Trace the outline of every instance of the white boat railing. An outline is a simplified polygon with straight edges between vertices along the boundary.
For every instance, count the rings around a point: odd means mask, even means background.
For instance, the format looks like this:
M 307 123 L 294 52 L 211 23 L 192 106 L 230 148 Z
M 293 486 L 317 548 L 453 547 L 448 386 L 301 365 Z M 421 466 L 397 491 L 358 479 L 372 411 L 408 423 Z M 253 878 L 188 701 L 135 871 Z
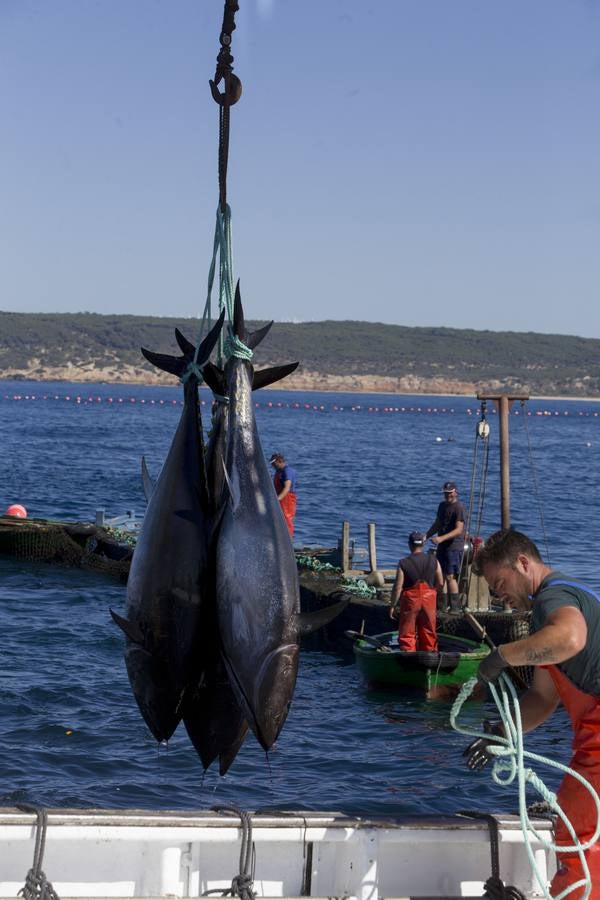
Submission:
M 252 840 L 254 848 L 253 889 L 260 898 L 324 897 L 363 900 L 414 898 L 482 897 L 484 883 L 491 874 L 490 839 L 487 822 L 461 817 L 418 817 L 384 820 L 355 819 L 336 814 L 317 813 L 256 814 L 252 818 Z M 92 810 L 49 810 L 42 868 L 60 899 L 70 898 L 181 898 L 222 895 L 239 871 L 241 832 L 240 819 L 230 814 Z M 15 810 L 0 808 L 0 898 L 16 897 L 32 864 L 36 830 L 36 816 Z M 528 897 L 541 896 L 533 879 L 517 816 L 497 816 L 500 877 Z M 539 867 L 550 877 L 554 870 L 554 858 L 539 844 L 533 846 Z M 536 825 L 545 838 L 549 837 L 550 821 L 539 820 Z

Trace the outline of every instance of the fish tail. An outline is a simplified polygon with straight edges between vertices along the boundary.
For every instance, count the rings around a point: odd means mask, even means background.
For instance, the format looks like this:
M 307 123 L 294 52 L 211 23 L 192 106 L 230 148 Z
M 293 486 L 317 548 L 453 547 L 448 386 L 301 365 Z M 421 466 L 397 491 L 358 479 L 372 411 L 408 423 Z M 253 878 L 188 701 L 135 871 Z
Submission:
M 240 283 L 238 279 L 235 292 L 234 305 L 233 332 L 237 338 L 243 342 L 249 349 L 253 350 L 265 337 L 273 325 L 273 321 L 258 329 L 253 332 L 246 332 L 245 322 L 240 290 Z
M 175 329 L 176 338 L 183 355 L 179 357 L 154 352 L 142 347 L 141 352 L 149 362 L 158 368 L 175 375 L 180 378 L 188 371 L 190 365 L 195 363 L 200 368 L 207 362 L 218 339 L 224 321 L 225 311 L 223 311 L 217 321 L 197 349 L 192 343 L 185 338 L 179 330 Z

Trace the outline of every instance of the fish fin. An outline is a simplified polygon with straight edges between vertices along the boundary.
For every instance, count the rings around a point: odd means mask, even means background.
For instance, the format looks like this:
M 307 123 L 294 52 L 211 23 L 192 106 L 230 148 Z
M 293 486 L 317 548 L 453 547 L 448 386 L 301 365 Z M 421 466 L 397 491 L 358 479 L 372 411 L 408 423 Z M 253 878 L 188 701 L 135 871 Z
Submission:
M 254 349 L 265 337 L 273 325 L 273 321 L 270 322 L 253 332 L 246 333 L 246 329 L 240 289 L 240 283 L 239 278 L 236 287 L 234 303 L 233 334 L 240 340 L 250 349 Z
M 255 390 L 262 388 L 286 377 L 294 371 L 300 363 L 294 362 L 286 365 L 268 368 L 254 371 L 252 389 Z
M 226 392 L 226 385 L 225 376 L 223 370 L 218 367 L 211 362 L 207 362 L 203 369 L 203 373 L 205 381 L 208 386 L 213 392 L 215 394 L 223 396 Z
M 144 356 L 151 364 L 160 369 L 168 372 L 179 377 L 182 375 L 187 365 L 183 357 L 175 357 L 170 355 L 157 353 L 142 347 L 141 351 Z
M 125 634 L 132 642 L 144 646 L 144 637 L 138 626 L 125 619 L 110 609 L 110 613 L 116 625 L 118 625 Z
M 156 353 L 145 348 L 141 348 L 142 353 L 148 361 L 158 368 L 175 375 L 180 378 L 193 360 L 200 366 L 204 365 L 208 360 L 217 341 L 224 321 L 225 310 L 223 310 L 218 320 L 199 346 L 197 353 L 195 347 L 175 328 L 176 338 L 180 347 L 184 351 L 182 357 L 176 357 L 171 355 Z
M 297 614 L 296 619 L 297 630 L 299 635 L 307 635 L 314 632 L 328 624 L 336 618 L 345 609 L 349 602 L 349 597 L 343 597 L 342 599 L 320 610 L 304 613 Z
M 246 345 L 251 349 L 253 349 L 260 343 L 270 330 L 273 324 L 273 320 L 264 326 L 248 334 L 245 341 Z
M 142 482 L 145 498 L 148 503 L 155 487 L 155 482 L 151 477 L 147 466 L 145 456 L 142 456 L 141 463 L 141 472 Z
M 195 354 L 195 345 L 188 340 L 182 333 L 178 328 L 175 328 L 175 336 L 178 344 L 183 354 L 188 356 Z
M 241 300 L 240 285 L 239 278 L 236 285 L 234 301 L 233 331 L 236 337 L 241 341 L 245 341 L 245 326 L 243 309 Z

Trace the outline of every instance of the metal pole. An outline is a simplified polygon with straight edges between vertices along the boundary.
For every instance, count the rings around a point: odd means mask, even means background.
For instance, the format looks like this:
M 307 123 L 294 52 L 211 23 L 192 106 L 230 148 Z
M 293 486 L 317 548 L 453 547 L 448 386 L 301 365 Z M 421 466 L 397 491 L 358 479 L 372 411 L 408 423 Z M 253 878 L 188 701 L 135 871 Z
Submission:
M 506 529 L 510 528 L 510 483 L 509 460 L 509 415 L 510 401 L 508 396 L 501 396 L 499 400 L 500 430 L 500 452 L 501 474 L 501 528 Z
M 490 394 L 481 392 L 476 395 L 479 400 L 493 400 L 499 413 L 500 423 L 499 435 L 500 439 L 501 506 L 501 529 L 510 529 L 510 483 L 509 460 L 509 411 L 512 404 L 515 400 L 525 401 L 529 399 L 529 395 L 525 393 L 512 395 L 506 394 Z

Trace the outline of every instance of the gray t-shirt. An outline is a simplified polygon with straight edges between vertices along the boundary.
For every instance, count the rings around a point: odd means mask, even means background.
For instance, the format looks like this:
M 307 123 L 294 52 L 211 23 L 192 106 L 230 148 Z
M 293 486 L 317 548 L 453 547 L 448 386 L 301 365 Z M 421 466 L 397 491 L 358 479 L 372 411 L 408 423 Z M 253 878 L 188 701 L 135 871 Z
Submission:
M 575 579 L 557 571 L 553 571 L 542 582 L 533 600 L 531 632 L 537 632 L 544 626 L 549 615 L 555 610 L 564 606 L 573 606 L 580 610 L 585 619 L 588 633 L 585 647 L 573 657 L 559 664 L 558 667 L 576 687 L 588 694 L 600 697 L 600 596 Z M 568 584 L 553 584 L 553 582 L 567 582 Z

